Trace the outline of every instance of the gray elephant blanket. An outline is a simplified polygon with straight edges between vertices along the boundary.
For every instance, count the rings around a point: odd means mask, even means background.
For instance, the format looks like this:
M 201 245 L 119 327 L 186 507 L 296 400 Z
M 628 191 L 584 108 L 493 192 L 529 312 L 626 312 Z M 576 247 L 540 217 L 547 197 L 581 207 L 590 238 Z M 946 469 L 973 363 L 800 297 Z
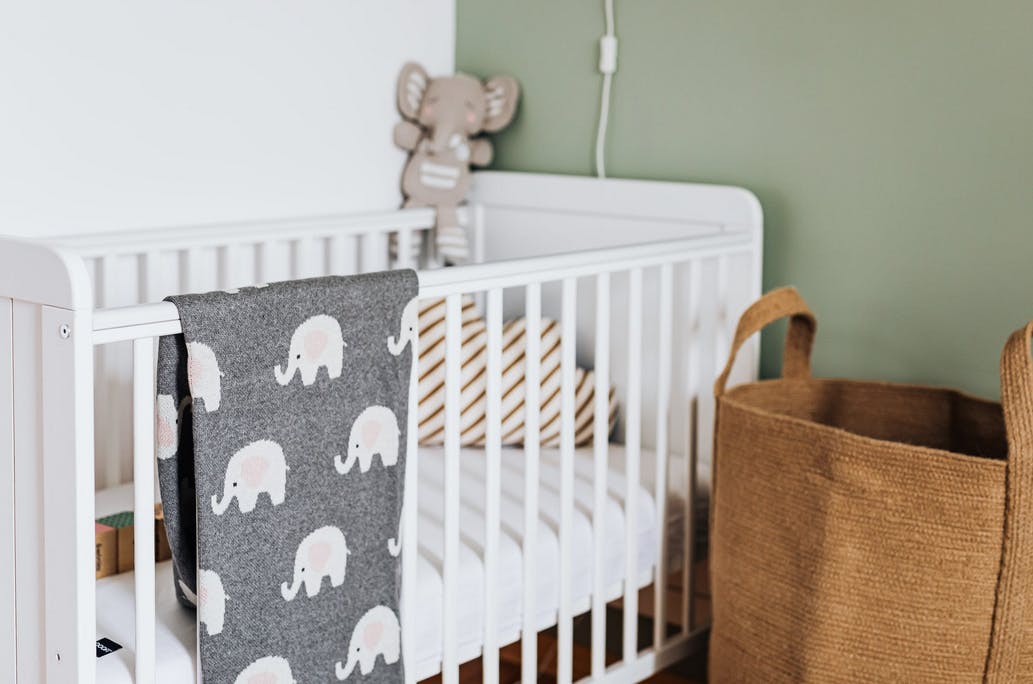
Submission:
M 157 437 L 159 480 L 180 602 L 198 609 L 201 672 L 206 682 L 269 683 L 319 682 L 350 678 L 365 681 L 403 682 L 399 612 L 400 577 L 399 530 L 403 491 L 412 331 L 400 330 L 404 308 L 418 293 L 413 271 L 395 271 L 350 277 L 286 282 L 235 291 L 171 297 L 182 319 L 183 335 L 161 338 L 158 357 Z

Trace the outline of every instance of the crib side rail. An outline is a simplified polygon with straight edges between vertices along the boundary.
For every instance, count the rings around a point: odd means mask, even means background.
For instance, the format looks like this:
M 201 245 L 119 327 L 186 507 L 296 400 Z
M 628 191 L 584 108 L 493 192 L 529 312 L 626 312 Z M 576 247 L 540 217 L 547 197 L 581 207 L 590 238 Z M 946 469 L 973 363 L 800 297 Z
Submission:
M 697 459 L 707 455 L 712 407 L 707 387 L 743 296 L 734 301 L 728 294 L 729 265 L 734 258 L 750 265 L 759 246 L 759 232 L 737 231 L 705 237 L 420 272 L 420 299 L 445 298 L 444 556 L 443 561 L 442 659 L 436 670 L 406 670 L 409 681 L 441 671 L 445 684 L 457 682 L 461 662 L 480 655 L 486 683 L 499 681 L 500 647 L 496 606 L 500 543 L 499 506 L 502 472 L 500 423 L 503 298 L 520 298 L 527 321 L 524 508 L 523 569 L 522 680 L 537 680 L 539 623 L 536 565 L 540 508 L 541 455 L 537 446 L 541 420 L 537 390 L 543 371 L 537 332 L 543 326 L 543 287 L 558 286 L 562 343 L 560 367 L 561 431 L 558 489 L 559 605 L 552 622 L 558 626 L 557 680 L 565 683 L 574 680 L 574 617 L 576 612 L 571 581 L 574 504 L 574 401 L 578 311 L 596 315 L 596 333 L 592 343 L 596 372 L 593 516 L 595 551 L 591 598 L 591 669 L 587 676 L 594 681 L 639 679 L 685 655 L 704 626 L 692 622 L 692 588 L 694 556 L 693 507 Z M 460 535 L 460 404 L 466 381 L 459 361 L 462 348 L 462 301 L 465 294 L 485 300 L 488 433 L 485 448 L 485 605 L 483 647 L 477 654 L 461 653 L 457 643 Z M 118 342 L 133 342 L 134 482 L 136 516 L 148 516 L 153 504 L 153 346 L 155 337 L 182 332 L 174 305 L 159 303 L 94 311 L 92 342 L 99 347 Z M 627 458 L 622 478 L 628 483 L 623 508 L 624 578 L 619 594 L 623 604 L 618 664 L 607 664 L 607 609 L 615 596 L 605 577 L 605 512 L 615 484 L 608 482 L 609 367 L 618 355 L 627 366 L 623 399 Z M 648 583 L 654 584 L 652 647 L 640 650 L 639 618 L 638 487 L 642 477 L 640 456 L 647 435 L 656 447 L 655 517 L 659 538 Z M 681 632 L 668 634 L 668 577 L 666 537 L 669 453 L 683 454 L 684 479 L 690 487 L 683 498 L 682 604 L 674 609 Z M 138 539 L 136 573 L 137 612 L 137 681 L 152 681 L 154 660 L 154 558 L 141 555 L 154 546 Z M 415 587 L 419 504 L 418 457 L 407 471 L 403 537 L 403 587 Z M 644 373 L 655 371 L 658 412 L 655 423 L 642 420 Z M 417 410 L 409 410 L 409 454 L 416 454 Z M 403 649 L 415 632 L 413 611 L 403 612 Z M 737 274 L 747 277 L 749 295 L 759 286 L 758 274 L 748 266 Z M 656 323 L 656 338 L 644 333 L 644 317 Z M 671 428 L 679 421 L 692 423 L 677 438 Z M 687 341 L 688 348 L 674 348 L 673 339 Z M 409 404 L 415 406 L 415 385 Z

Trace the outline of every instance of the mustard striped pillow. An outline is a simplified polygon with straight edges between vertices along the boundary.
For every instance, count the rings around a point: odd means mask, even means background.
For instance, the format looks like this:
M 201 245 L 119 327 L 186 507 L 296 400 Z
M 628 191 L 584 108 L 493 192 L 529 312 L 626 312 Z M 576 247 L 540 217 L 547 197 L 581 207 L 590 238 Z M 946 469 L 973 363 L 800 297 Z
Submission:
M 419 380 L 419 440 L 422 445 L 441 445 L 444 439 L 445 361 L 445 307 L 443 299 L 421 301 L 419 316 L 420 335 Z M 462 308 L 461 379 L 461 444 L 465 446 L 484 446 L 486 424 L 486 326 L 470 296 L 464 296 Z M 506 445 L 520 445 L 524 440 L 526 321 L 521 317 L 503 325 L 502 378 L 502 442 Z M 559 323 L 550 319 L 542 319 L 541 336 L 540 442 L 547 446 L 559 446 L 561 425 L 561 344 Z M 575 380 L 575 443 L 579 446 L 591 443 L 593 437 L 595 377 L 593 372 L 577 368 Z M 612 431 L 617 413 L 615 393 L 611 386 L 609 393 L 608 431 Z

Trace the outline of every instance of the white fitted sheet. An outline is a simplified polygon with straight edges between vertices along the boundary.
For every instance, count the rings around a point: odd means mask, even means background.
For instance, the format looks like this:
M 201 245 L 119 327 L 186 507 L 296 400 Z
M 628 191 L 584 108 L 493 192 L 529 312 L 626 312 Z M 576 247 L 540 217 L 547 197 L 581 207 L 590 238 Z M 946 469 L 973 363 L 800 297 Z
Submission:
M 417 576 L 415 634 L 412 654 L 417 678 L 429 677 L 440 669 L 443 595 L 442 568 L 443 545 L 444 461 L 443 449 L 420 447 L 419 536 L 420 555 Z M 461 662 L 480 656 L 484 630 L 484 568 L 481 558 L 484 546 L 484 451 L 479 449 L 461 450 L 459 585 L 463 599 L 457 607 L 459 656 Z M 523 450 L 508 448 L 502 451 L 502 498 L 500 502 L 501 527 L 497 587 L 498 640 L 502 645 L 519 639 L 522 620 L 523 565 L 521 544 L 523 537 Z M 559 451 L 542 448 L 540 468 L 536 598 L 538 630 L 556 624 L 559 592 Z M 171 562 L 162 562 L 157 566 L 157 682 L 173 684 L 192 680 L 195 664 L 195 613 L 180 606 L 173 595 Z M 98 682 L 132 682 L 134 631 L 133 573 L 127 573 L 97 580 L 97 636 L 111 638 L 124 648 L 97 660 Z M 571 531 L 572 597 L 575 615 L 590 609 L 593 573 L 592 450 L 583 448 L 576 453 L 574 518 Z M 625 544 L 623 502 L 627 488 L 623 470 L 624 450 L 620 445 L 610 445 L 609 495 L 605 515 L 606 599 L 611 600 L 622 594 Z M 653 454 L 642 452 L 642 481 L 638 497 L 637 551 L 638 587 L 651 583 L 658 536 L 655 501 L 652 494 Z M 132 507 L 131 485 L 97 493 L 98 515 Z M 671 505 L 668 526 L 669 545 L 677 547 L 680 505 Z

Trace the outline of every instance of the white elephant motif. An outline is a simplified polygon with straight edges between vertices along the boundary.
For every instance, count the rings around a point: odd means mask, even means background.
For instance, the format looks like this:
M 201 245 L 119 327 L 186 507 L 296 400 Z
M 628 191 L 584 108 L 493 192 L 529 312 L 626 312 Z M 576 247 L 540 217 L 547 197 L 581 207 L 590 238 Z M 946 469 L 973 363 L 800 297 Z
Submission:
M 329 575 L 331 588 L 343 585 L 346 571 L 347 557 L 350 553 L 343 533 L 339 528 L 332 526 L 325 526 L 314 531 L 305 537 L 299 545 L 295 555 L 293 578 L 292 585 L 284 581 L 281 586 L 281 594 L 286 601 L 293 601 L 304 582 L 307 597 L 311 598 L 317 595 L 321 588 L 323 578 Z
M 408 344 L 416 339 L 418 326 L 418 298 L 413 298 L 405 307 L 402 314 L 400 324 L 399 334 L 397 338 L 393 335 L 388 337 L 388 347 L 390 352 L 395 356 L 400 355 Z
M 251 286 L 246 286 L 224 289 L 223 292 L 230 294 L 239 294 L 242 288 L 243 287 L 249 287 L 253 289 L 259 289 L 263 288 L 268 287 L 268 283 L 258 283 Z
M 197 602 L 199 613 L 199 621 L 204 623 L 209 636 L 215 636 L 223 631 L 225 612 L 225 603 L 229 598 L 226 594 L 220 577 L 215 571 L 199 569 L 197 576 L 198 585 Z
M 257 660 L 245 668 L 234 680 L 234 684 L 296 684 L 289 662 L 285 658 L 278 656 L 267 656 Z
M 217 515 L 222 515 L 228 508 L 232 500 L 236 498 L 240 513 L 249 513 L 255 509 L 259 495 L 264 492 L 268 493 L 273 506 L 283 503 L 285 496 L 286 475 L 289 470 L 282 447 L 272 440 L 258 440 L 247 445 L 236 452 L 229 461 L 224 478 L 223 497 L 220 502 L 217 495 L 212 496 L 211 503 L 213 512 Z
M 212 349 L 203 343 L 189 341 L 186 345 L 188 357 L 187 372 L 190 392 L 194 400 L 203 399 L 206 412 L 214 412 L 219 409 L 221 402 L 221 378 L 225 375 L 220 370 L 216 356 Z
M 385 606 L 376 606 L 365 613 L 356 624 L 351 636 L 346 663 L 336 662 L 336 675 L 339 680 L 349 678 L 357 664 L 363 676 L 369 675 L 373 670 L 378 656 L 383 656 L 385 664 L 390 665 L 400 661 L 400 626 L 398 618 L 392 610 Z
M 341 376 L 343 364 L 343 351 L 346 346 L 339 322 L 333 317 L 321 314 L 308 318 L 297 327 L 291 338 L 288 362 L 284 371 L 279 364 L 273 369 L 277 382 L 282 386 L 287 386 L 293 378 L 296 372 L 300 370 L 303 386 L 310 386 L 315 382 L 320 368 L 326 366 L 330 380 Z
M 403 506 L 399 519 L 397 535 L 394 537 L 388 539 L 387 546 L 389 552 L 392 557 L 398 557 L 402 549 L 402 535 L 405 517 L 405 510 Z
M 157 456 L 158 460 L 165 460 L 173 457 L 178 451 L 181 423 L 185 411 L 191 400 L 190 397 L 184 397 L 177 406 L 173 396 L 166 394 L 158 394 L 156 404 L 156 421 L 155 432 L 158 449 Z
M 335 467 L 338 473 L 347 475 L 358 460 L 361 473 L 368 473 L 376 453 L 380 455 L 385 467 L 395 466 L 398 458 L 400 432 L 396 416 L 390 408 L 375 405 L 364 409 L 356 419 L 350 431 L 347 456 L 347 460 L 342 460 L 341 454 L 335 457 Z

